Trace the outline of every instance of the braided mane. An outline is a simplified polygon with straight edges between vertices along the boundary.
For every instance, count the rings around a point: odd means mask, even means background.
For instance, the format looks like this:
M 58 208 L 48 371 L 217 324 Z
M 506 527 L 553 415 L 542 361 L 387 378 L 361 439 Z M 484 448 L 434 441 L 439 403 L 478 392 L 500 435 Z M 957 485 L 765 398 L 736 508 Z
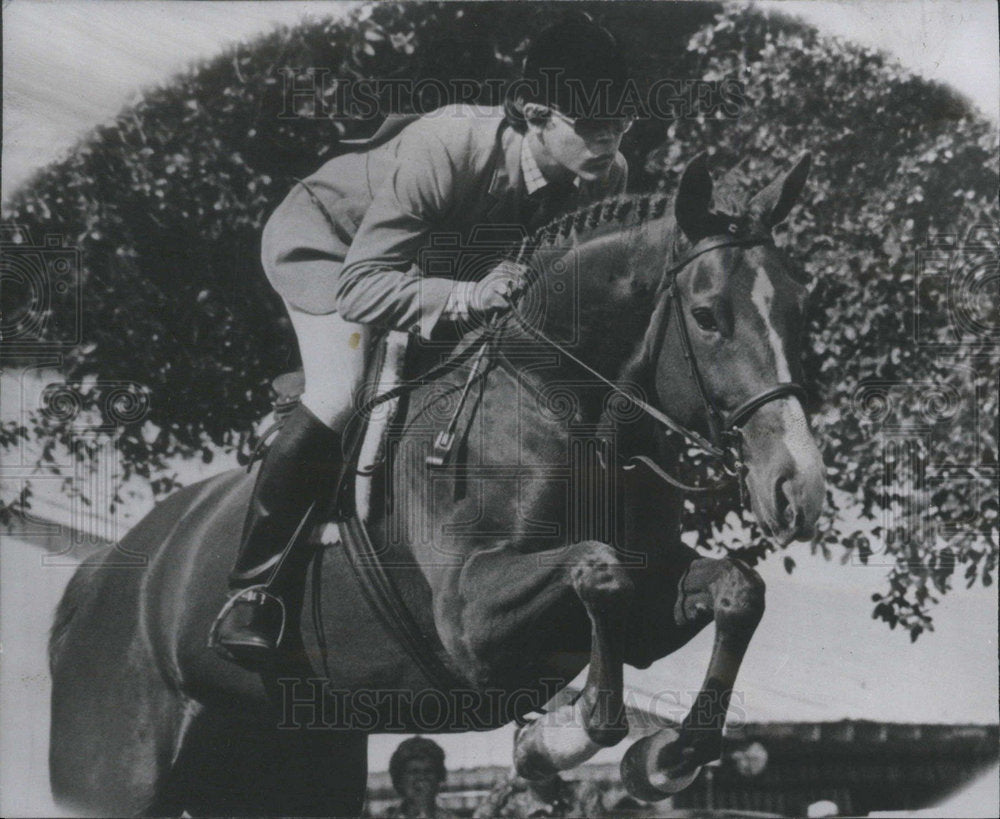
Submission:
M 614 230 L 641 227 L 645 222 L 661 218 L 665 215 L 672 198 L 662 193 L 636 195 L 623 194 L 606 198 L 583 206 L 572 212 L 559 217 L 538 229 L 532 236 L 533 244 L 539 248 L 567 248 Z
M 663 218 L 674 201 L 674 195 L 662 192 L 643 194 L 621 194 L 590 203 L 555 219 L 536 230 L 532 237 L 532 243 L 537 248 L 554 249 L 569 248 L 610 232 L 642 227 L 648 222 Z M 732 170 L 717 181 L 713 191 L 713 202 L 720 212 L 738 214 L 745 212 L 747 196 Z M 678 258 L 691 247 L 681 230 L 675 230 L 666 249 L 672 258 Z

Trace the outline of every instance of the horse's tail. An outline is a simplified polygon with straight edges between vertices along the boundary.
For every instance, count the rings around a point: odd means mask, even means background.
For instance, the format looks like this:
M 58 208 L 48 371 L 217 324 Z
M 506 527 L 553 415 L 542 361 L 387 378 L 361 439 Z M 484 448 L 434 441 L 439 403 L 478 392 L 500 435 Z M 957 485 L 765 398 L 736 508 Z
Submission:
M 75 615 L 91 597 L 95 585 L 94 580 L 97 575 L 97 569 L 100 564 L 98 555 L 82 563 L 71 578 L 57 606 L 49 637 L 48 654 L 50 673 L 54 673 Z

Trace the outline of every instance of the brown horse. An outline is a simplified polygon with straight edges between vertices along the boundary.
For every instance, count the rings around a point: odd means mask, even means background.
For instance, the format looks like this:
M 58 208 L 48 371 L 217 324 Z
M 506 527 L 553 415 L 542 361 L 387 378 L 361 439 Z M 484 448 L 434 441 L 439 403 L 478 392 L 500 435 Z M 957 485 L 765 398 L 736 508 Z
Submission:
M 719 756 L 725 713 L 741 659 L 764 608 L 764 583 L 739 561 L 702 558 L 679 540 L 683 493 L 662 482 L 653 466 L 619 467 L 623 458 L 648 455 L 669 468 L 675 461 L 658 429 L 665 424 L 712 451 L 739 451 L 752 508 L 762 529 L 778 544 L 811 537 L 824 499 L 823 466 L 798 397 L 798 331 L 805 291 L 769 235 L 787 215 L 806 181 L 807 159 L 755 196 L 737 217 L 711 211 L 712 183 L 702 156 L 684 171 L 672 214 L 664 197 L 623 197 L 596 204 L 548 227 L 531 262 L 535 282 L 496 340 L 490 363 L 463 415 L 468 424 L 451 467 L 429 470 L 425 458 L 467 373 L 460 367 L 415 388 L 403 423 L 392 436 L 371 542 L 378 544 L 376 566 L 340 544 L 310 553 L 306 589 L 291 601 L 283 658 L 257 674 L 224 662 L 206 647 L 206 634 L 221 603 L 254 478 L 237 470 L 171 495 L 130 531 L 119 546 L 147 557 L 145 567 L 115 567 L 114 551 L 86 562 L 73 578 L 57 612 L 50 648 L 53 684 L 50 765 L 54 796 L 76 812 L 101 815 L 201 813 L 357 815 L 365 792 L 367 733 L 489 730 L 537 709 L 590 663 L 586 687 L 575 701 L 522 725 L 514 755 L 521 774 L 538 778 L 572 766 L 623 738 L 622 663 L 644 667 L 676 650 L 714 619 L 717 634 L 704 688 L 677 732 L 667 728 L 633 745 L 623 764 L 624 781 L 637 795 L 655 799 L 686 786 L 701 765 Z M 372 595 L 370 577 L 381 573 L 392 594 Z M 404 612 L 402 630 L 390 627 L 392 606 Z

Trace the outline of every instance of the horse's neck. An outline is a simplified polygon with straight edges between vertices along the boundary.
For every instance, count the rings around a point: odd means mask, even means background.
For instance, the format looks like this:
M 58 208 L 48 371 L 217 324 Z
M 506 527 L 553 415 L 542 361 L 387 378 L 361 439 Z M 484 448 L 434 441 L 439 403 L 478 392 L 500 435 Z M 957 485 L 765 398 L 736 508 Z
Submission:
M 562 246 L 543 247 L 535 265 L 540 292 L 536 301 L 543 308 L 534 323 L 545 335 L 557 341 L 573 355 L 612 381 L 635 378 L 635 356 L 641 349 L 653 310 L 658 277 L 667 260 L 673 229 L 670 219 L 661 218 L 643 223 L 605 226 L 582 236 L 574 235 Z M 580 370 L 569 360 L 563 365 L 579 379 Z
M 524 469 L 524 488 L 518 487 L 519 520 L 511 537 L 524 539 L 519 548 L 547 547 L 553 537 L 521 532 L 525 521 L 548 520 L 568 512 L 565 483 L 538 476 L 590 456 L 591 448 L 576 446 L 580 439 L 610 438 L 621 455 L 635 417 L 630 405 L 614 400 L 612 391 L 566 356 L 522 330 L 512 320 L 500 342 L 501 357 L 486 372 L 481 393 L 473 393 L 462 416 L 471 426 L 463 429 L 456 455 L 472 466 L 510 467 L 515 474 Z M 640 227 L 605 234 L 560 248 L 542 248 L 543 256 L 536 264 L 539 292 L 530 294 L 518 309 L 524 320 L 613 383 L 646 376 L 629 369 L 642 349 L 660 275 L 668 259 L 666 237 L 662 224 L 645 231 Z M 447 391 L 439 383 L 420 388 L 410 401 L 411 413 L 404 436 L 424 444 L 429 428 L 434 436 L 446 423 L 435 410 L 435 398 L 461 389 L 467 380 L 466 368 L 445 375 Z M 632 526 L 642 530 L 640 550 L 663 539 L 663 532 L 677 528 L 672 504 L 652 526 L 645 515 Z M 395 475 L 396 492 L 405 494 L 427 482 L 422 456 L 407 467 L 408 457 L 396 460 L 403 465 Z M 479 519 L 492 520 L 491 515 L 509 514 L 510 499 L 501 491 L 481 489 Z M 455 526 L 468 528 L 465 498 L 452 506 L 446 502 L 426 512 L 436 525 L 444 525 L 455 514 Z M 647 427 L 645 437 L 635 436 L 627 454 L 650 454 L 652 435 Z M 474 549 L 478 540 L 459 538 L 458 550 Z M 602 450 L 604 467 L 611 467 L 610 451 Z M 395 510 L 410 510 L 409 502 L 392 503 Z M 413 502 L 427 504 L 420 495 Z

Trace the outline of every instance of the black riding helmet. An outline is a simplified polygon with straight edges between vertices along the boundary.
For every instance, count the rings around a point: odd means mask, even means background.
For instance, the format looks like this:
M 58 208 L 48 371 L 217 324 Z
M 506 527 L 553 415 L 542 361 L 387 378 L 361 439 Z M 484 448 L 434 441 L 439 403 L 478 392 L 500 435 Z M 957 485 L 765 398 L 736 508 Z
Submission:
M 511 87 L 512 96 L 520 103 L 534 102 L 553 107 L 572 118 L 602 119 L 620 116 L 631 111 L 624 110 L 629 74 L 624 52 L 613 35 L 605 28 L 597 24 L 585 13 L 574 11 L 565 15 L 560 21 L 541 32 L 528 49 L 523 65 L 522 79 Z

